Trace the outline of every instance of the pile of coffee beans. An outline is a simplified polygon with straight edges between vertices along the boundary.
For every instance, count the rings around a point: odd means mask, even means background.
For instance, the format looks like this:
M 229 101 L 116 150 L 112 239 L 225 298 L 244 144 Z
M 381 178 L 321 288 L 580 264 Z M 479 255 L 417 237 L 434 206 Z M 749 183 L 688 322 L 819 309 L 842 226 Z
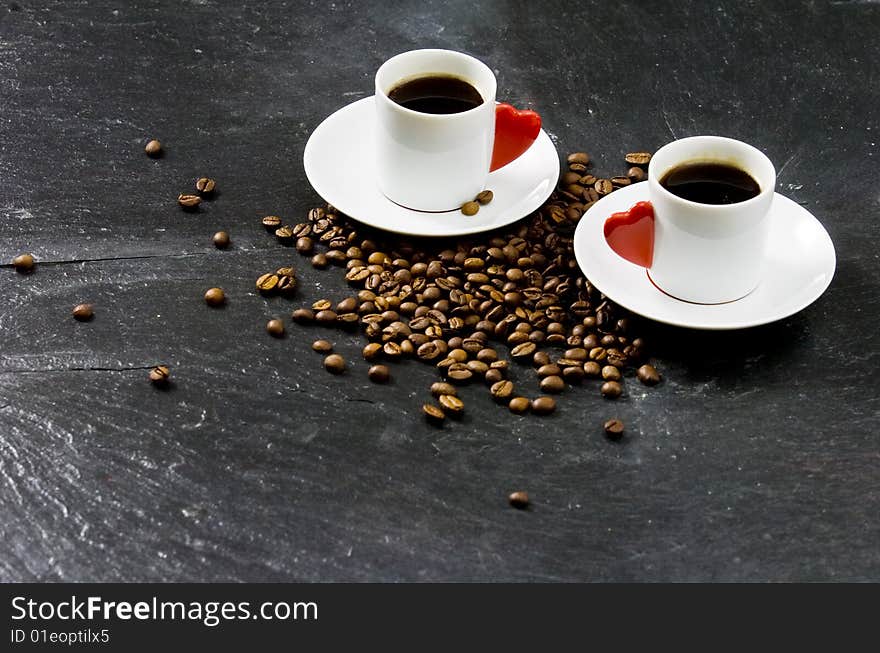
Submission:
M 502 232 L 489 233 L 454 242 L 403 238 L 369 230 L 329 206 L 313 208 L 302 222 L 289 227 L 277 216 L 266 216 L 261 223 L 283 244 L 293 244 L 301 254 L 311 256 L 314 268 L 339 267 L 352 289 L 352 295 L 334 300 L 322 299 L 292 312 L 294 322 L 361 330 L 368 341 L 362 356 L 373 364 L 370 380 L 385 382 L 390 375 L 386 366 L 377 364 L 411 357 L 435 366 L 444 380 L 430 387 L 436 401 L 423 404 L 424 417 L 436 424 L 461 416 L 465 406 L 457 394 L 457 386 L 483 381 L 493 399 L 516 414 L 548 415 L 556 410 L 555 396 L 578 384 L 597 378 L 602 396 L 612 400 L 622 395 L 624 372 L 638 368 L 637 378 L 648 386 L 660 382 L 660 374 L 647 362 L 646 342 L 633 331 L 634 318 L 604 296 L 580 273 L 571 244 L 574 228 L 586 210 L 603 195 L 643 179 L 650 153 L 630 152 L 624 159 L 631 167 L 625 175 L 600 178 L 589 172 L 590 155 L 579 151 L 568 156 L 558 189 L 536 213 Z M 514 383 L 507 378 L 510 365 L 504 350 L 514 362 L 533 366 L 544 395 L 531 399 L 518 393 Z M 257 287 L 263 292 L 276 289 L 281 270 L 258 278 Z M 346 370 L 345 361 L 336 353 L 324 359 L 327 370 L 339 374 Z M 316 342 L 316 351 L 331 351 L 330 343 Z

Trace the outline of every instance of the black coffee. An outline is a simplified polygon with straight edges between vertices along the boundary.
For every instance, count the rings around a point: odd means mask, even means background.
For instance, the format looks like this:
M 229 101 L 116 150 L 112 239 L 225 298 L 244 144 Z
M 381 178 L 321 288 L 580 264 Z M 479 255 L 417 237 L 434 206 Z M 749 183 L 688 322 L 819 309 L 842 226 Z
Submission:
M 682 164 L 670 170 L 660 180 L 661 185 L 676 196 L 698 203 L 719 205 L 739 203 L 757 196 L 761 189 L 756 180 L 743 170 L 733 165 L 715 162 L 692 162 Z
M 390 99 L 403 107 L 419 112 L 433 114 L 452 114 L 467 111 L 483 104 L 483 99 L 479 92 L 469 83 L 461 78 L 444 75 L 428 75 L 403 82 L 394 87 L 388 94 Z

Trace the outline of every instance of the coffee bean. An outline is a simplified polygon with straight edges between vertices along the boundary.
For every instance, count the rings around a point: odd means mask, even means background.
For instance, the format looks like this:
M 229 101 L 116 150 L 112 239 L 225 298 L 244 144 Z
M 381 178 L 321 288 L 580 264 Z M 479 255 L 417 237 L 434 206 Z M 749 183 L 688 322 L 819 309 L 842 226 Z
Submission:
M 485 205 L 489 203 L 493 200 L 494 195 L 491 190 L 485 190 L 476 195 L 476 201 L 481 205 Z
M 599 179 L 594 185 L 594 190 L 600 195 L 607 195 L 613 191 L 613 186 L 611 181 L 607 179 Z
M 259 292 L 265 294 L 269 294 L 275 291 L 277 288 L 279 277 L 274 274 L 268 273 L 259 277 L 256 281 L 256 287 Z
M 483 376 L 488 372 L 489 368 L 487 364 L 481 361 L 477 360 L 471 360 L 466 363 L 467 367 L 473 374 Z
M 567 359 L 571 359 L 582 363 L 588 359 L 588 352 L 584 348 L 579 347 L 567 349 L 564 353 L 563 357 Z
M 606 350 L 602 347 L 595 347 L 589 351 L 589 356 L 590 360 L 599 361 L 603 361 L 607 358 L 607 354 Z
M 286 244 L 293 240 L 293 231 L 291 227 L 287 225 L 284 225 L 275 230 L 274 234 L 277 239 L 281 242 Z
M 363 348 L 362 353 L 364 359 L 368 361 L 373 361 L 381 357 L 382 351 L 382 344 L 373 342 L 368 344 Z
M 583 367 L 567 367 L 562 371 L 562 375 L 565 381 L 570 384 L 575 384 L 581 382 L 586 375 Z
M 302 254 L 309 254 L 313 251 L 314 247 L 314 243 L 312 239 L 306 236 L 301 237 L 297 238 L 295 245 L 297 251 Z
M 273 318 L 267 322 L 266 329 L 267 333 L 268 333 L 274 337 L 278 338 L 282 338 L 285 332 L 285 328 L 282 320 L 277 318 Z
M 218 307 L 224 304 L 226 300 L 224 291 L 221 288 L 215 287 L 206 291 L 204 298 L 207 304 L 213 307 Z
M 422 408 L 423 413 L 428 421 L 436 425 L 441 425 L 445 418 L 444 412 L 434 404 L 425 403 Z
M 329 354 L 324 360 L 324 367 L 330 373 L 338 375 L 343 373 L 346 368 L 346 363 L 343 357 L 338 354 Z
M 531 342 L 524 342 L 517 345 L 511 349 L 510 353 L 513 358 L 520 360 L 528 358 L 532 356 L 537 348 L 535 344 Z
M 494 400 L 500 403 L 508 401 L 513 393 L 514 389 L 514 384 L 508 380 L 502 380 L 493 384 L 490 388 L 490 394 Z
M 618 419 L 609 419 L 604 424 L 604 429 L 605 433 L 609 439 L 617 440 L 622 437 L 624 430 L 624 423 Z
M 430 386 L 431 393 L 436 397 L 443 395 L 457 395 L 457 388 L 449 383 L 443 382 L 435 382 Z
M 481 205 L 475 201 L 471 201 L 467 202 L 461 206 L 461 213 L 467 216 L 472 216 L 477 214 Z
M 515 491 L 510 494 L 508 498 L 509 504 L 513 507 L 520 510 L 524 510 L 529 507 L 530 501 L 528 493 L 524 491 Z
M 540 385 L 541 391 L 552 394 L 558 394 L 564 391 L 565 387 L 565 382 L 561 376 L 552 375 L 546 377 L 541 380 Z
M 263 217 L 261 221 L 263 226 L 269 231 L 273 232 L 281 226 L 282 222 L 281 218 L 277 216 L 271 215 Z
M 368 371 L 368 378 L 375 383 L 387 383 L 390 379 L 390 370 L 386 365 L 378 364 L 370 367 Z
M 74 318 L 78 321 L 88 321 L 92 319 L 94 314 L 92 304 L 84 303 L 75 306 L 72 312 Z
M 294 293 L 297 285 L 296 277 L 286 276 L 279 276 L 276 289 L 279 294 L 289 296 Z
M 491 386 L 493 384 L 504 379 L 504 374 L 500 369 L 495 369 L 489 368 L 484 375 L 484 379 L 487 384 Z
M 451 369 L 448 373 L 448 378 L 455 383 L 462 384 L 469 382 L 473 378 L 473 373 L 469 370 L 465 368 L 463 369 L 458 368 L 456 369 Z
M 549 364 L 551 361 L 550 355 L 546 352 L 542 351 L 536 351 L 533 356 L 533 363 L 536 367 L 540 367 L 544 365 Z
M 556 410 L 556 402 L 552 397 L 546 396 L 540 396 L 531 401 L 531 408 L 532 412 L 538 415 L 548 415 Z
M 394 360 L 399 359 L 402 355 L 402 353 L 400 345 L 394 342 L 386 342 L 382 348 L 384 355 L 390 359 Z
M 312 347 L 313 350 L 320 353 L 326 353 L 332 351 L 333 347 L 332 343 L 326 340 L 321 339 L 313 342 Z
M 587 377 L 598 378 L 601 373 L 601 365 L 594 361 L 589 361 L 584 364 L 583 369 Z
M 625 155 L 625 161 L 630 164 L 635 165 L 643 166 L 648 164 L 653 156 L 649 153 L 645 152 L 632 152 Z
M 575 163 L 569 163 L 569 170 L 577 173 L 582 176 L 587 170 L 587 164 Z
M 610 180 L 614 187 L 618 187 L 618 188 L 627 186 L 632 183 L 631 179 L 627 176 L 614 176 Z
M 637 371 L 637 377 L 643 384 L 651 386 L 651 385 L 655 385 L 661 381 L 661 375 L 652 365 L 646 364 L 639 367 Z
M 555 364 L 550 363 L 541 366 L 537 369 L 537 373 L 540 378 L 543 378 L 556 375 L 557 376 L 562 374 L 562 370 L 559 366 Z
M 230 244 L 230 239 L 229 234 L 225 231 L 217 231 L 212 237 L 212 241 L 215 246 L 219 249 L 226 249 Z
M 216 185 L 215 180 L 206 177 L 202 177 L 197 180 L 195 185 L 197 190 L 200 194 L 204 196 L 208 196 L 214 193 Z
M 197 195 L 189 194 L 179 194 L 177 199 L 179 206 L 185 210 L 195 210 L 201 202 L 201 198 Z
M 519 396 L 510 399 L 508 406 L 509 410 L 515 414 L 525 414 L 531 407 L 532 403 L 528 398 Z
M 442 394 L 437 398 L 444 412 L 452 417 L 457 418 L 463 414 L 464 408 L 464 404 L 461 399 L 454 395 L 448 394 Z
M 604 380 L 611 381 L 621 381 L 622 376 L 618 368 L 612 365 L 607 365 L 602 368 L 601 372 L 601 376 Z
M 328 309 L 323 310 L 319 310 L 315 315 L 315 320 L 320 324 L 331 324 L 336 322 L 338 315 L 335 311 Z
M 313 266 L 317 269 L 324 269 L 330 264 L 325 254 L 321 253 L 317 253 L 312 257 L 311 262 Z
M 28 273 L 32 271 L 35 263 L 34 258 L 31 254 L 27 253 L 21 254 L 13 258 L 12 263 L 13 266 L 16 271 L 23 274 Z
M 159 140 L 151 139 L 153 140 L 148 141 L 145 147 L 145 152 L 148 156 L 153 157 L 159 157 L 162 153 L 162 146 Z
M 291 317 L 294 322 L 301 324 L 311 324 L 314 320 L 315 314 L 313 310 L 305 308 L 300 308 L 292 311 Z
M 569 154 L 567 158 L 567 163 L 572 164 L 578 164 L 585 165 L 589 164 L 591 159 L 590 155 L 584 152 L 574 152 L 576 153 Z
M 170 372 L 168 366 L 160 365 L 151 369 L 149 373 L 149 379 L 154 385 L 161 386 L 167 385 L 170 379 Z
M 616 381 L 606 381 L 600 388 L 601 393 L 604 397 L 613 399 L 619 397 L 622 393 L 622 386 Z
M 646 179 L 647 175 L 642 167 L 634 166 L 629 168 L 627 175 L 634 183 L 643 181 Z

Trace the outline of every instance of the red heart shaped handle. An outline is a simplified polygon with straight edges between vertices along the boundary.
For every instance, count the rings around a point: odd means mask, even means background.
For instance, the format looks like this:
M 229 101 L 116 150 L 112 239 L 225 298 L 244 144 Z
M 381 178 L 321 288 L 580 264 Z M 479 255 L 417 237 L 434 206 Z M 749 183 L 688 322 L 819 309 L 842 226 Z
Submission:
M 541 119 L 538 113 L 530 110 L 518 110 L 509 104 L 501 103 L 496 106 L 495 140 L 490 168 L 490 172 L 500 168 L 516 159 L 528 149 L 540 133 L 541 125 Z
M 615 213 L 608 217 L 604 224 L 604 235 L 607 243 L 619 256 L 641 267 L 650 268 L 652 264 L 654 240 L 654 214 L 652 204 L 648 201 L 643 201 L 635 204 L 629 210 Z

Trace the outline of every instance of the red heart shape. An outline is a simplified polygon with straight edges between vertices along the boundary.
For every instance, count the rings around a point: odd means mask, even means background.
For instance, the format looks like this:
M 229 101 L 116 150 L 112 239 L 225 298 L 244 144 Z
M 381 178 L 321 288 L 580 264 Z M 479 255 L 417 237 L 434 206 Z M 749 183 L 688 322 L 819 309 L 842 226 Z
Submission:
M 495 140 L 490 168 L 490 172 L 502 167 L 515 159 L 525 152 L 539 135 L 541 127 L 541 118 L 536 112 L 529 110 L 518 110 L 509 104 L 501 103 L 496 106 Z
M 652 263 L 654 239 L 654 218 L 653 207 L 649 201 L 642 201 L 632 206 L 629 210 L 612 214 L 604 223 L 604 235 L 607 243 L 618 255 L 641 267 L 650 268 Z

